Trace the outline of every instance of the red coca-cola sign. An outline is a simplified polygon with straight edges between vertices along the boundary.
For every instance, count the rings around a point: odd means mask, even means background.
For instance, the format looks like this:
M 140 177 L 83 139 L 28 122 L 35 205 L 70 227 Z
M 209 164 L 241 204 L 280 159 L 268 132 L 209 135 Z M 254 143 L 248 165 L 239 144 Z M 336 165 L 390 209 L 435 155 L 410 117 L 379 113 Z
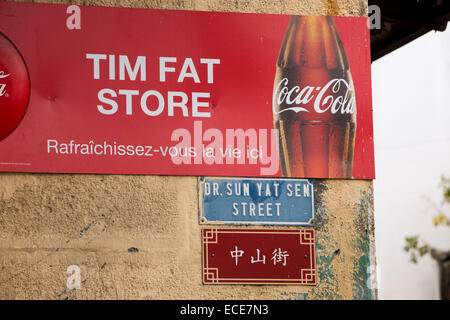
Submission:
M 325 17 L 139 9 L 67 5 L 0 2 L 0 32 L 8 37 L 0 36 L 0 171 L 124 174 L 192 175 L 369 179 L 374 178 L 369 32 L 365 17 Z
M 30 83 L 27 69 L 20 53 L 10 40 L 0 32 L 0 141 L 4 139 L 12 133 L 21 121 L 27 108 L 30 94 Z

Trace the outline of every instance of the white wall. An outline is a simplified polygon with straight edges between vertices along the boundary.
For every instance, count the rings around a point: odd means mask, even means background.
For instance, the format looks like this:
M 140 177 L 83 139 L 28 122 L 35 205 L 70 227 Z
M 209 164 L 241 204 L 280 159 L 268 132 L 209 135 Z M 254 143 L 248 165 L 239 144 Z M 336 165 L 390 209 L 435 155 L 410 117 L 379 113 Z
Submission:
M 428 256 L 415 265 L 408 261 L 409 257 L 403 250 L 405 236 L 421 234 L 426 241 L 441 249 L 450 250 L 450 228 L 446 227 L 435 228 L 432 220 L 437 211 L 427 198 L 439 205 L 442 199 L 438 186 L 442 174 L 450 175 L 450 24 L 445 32 L 431 32 L 378 60 L 372 64 L 376 179 L 374 184 L 376 235 L 376 243 L 380 299 L 439 299 L 438 269 L 435 261 Z

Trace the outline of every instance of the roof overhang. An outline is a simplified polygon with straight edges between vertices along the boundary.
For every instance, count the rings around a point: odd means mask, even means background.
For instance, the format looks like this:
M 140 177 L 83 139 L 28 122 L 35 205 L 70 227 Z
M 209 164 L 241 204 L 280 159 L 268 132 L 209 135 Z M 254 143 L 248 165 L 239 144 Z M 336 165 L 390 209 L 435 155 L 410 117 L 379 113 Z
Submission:
M 432 30 L 439 31 L 444 31 L 450 18 L 450 0 L 369 0 L 369 18 L 370 16 L 370 6 L 375 5 L 380 8 L 381 18 L 381 29 L 372 28 L 370 33 L 371 41 L 371 58 L 372 62 L 425 34 Z

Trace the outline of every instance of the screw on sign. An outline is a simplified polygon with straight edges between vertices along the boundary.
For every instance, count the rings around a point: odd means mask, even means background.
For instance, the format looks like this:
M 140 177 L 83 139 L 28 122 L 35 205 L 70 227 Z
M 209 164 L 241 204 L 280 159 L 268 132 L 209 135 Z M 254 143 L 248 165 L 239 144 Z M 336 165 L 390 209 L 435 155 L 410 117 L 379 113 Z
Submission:
M 10 40 L 0 32 L 0 141 L 4 139 L 12 133 L 17 128 L 25 113 L 28 105 L 30 94 L 30 84 L 28 72 L 24 60 L 19 52 Z
M 279 146 L 280 158 L 283 176 L 298 177 L 306 176 L 320 178 L 352 178 L 356 123 L 356 107 L 354 90 L 348 62 L 344 48 L 332 17 L 292 16 L 279 53 L 273 93 L 273 107 L 274 127 L 280 130 Z

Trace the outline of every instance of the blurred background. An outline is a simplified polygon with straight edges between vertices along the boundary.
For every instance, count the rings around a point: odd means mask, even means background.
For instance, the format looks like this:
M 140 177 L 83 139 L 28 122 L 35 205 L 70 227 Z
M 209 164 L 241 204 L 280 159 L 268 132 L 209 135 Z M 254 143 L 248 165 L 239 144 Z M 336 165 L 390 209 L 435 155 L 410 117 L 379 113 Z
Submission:
M 383 1 L 369 1 L 369 5 L 377 2 L 381 8 L 382 30 L 371 30 L 372 54 L 372 73 L 376 178 L 374 182 L 376 248 L 377 252 L 379 299 L 441 299 L 442 281 L 449 289 L 450 283 L 448 278 L 441 278 L 437 261 L 430 256 L 429 249 L 434 248 L 442 250 L 441 254 L 450 251 L 450 227 L 445 225 L 445 221 L 436 221 L 438 214 L 444 212 L 449 216 L 450 205 L 443 203 L 443 193 L 440 184 L 442 176 L 450 177 L 450 28 L 445 26 L 449 16 L 447 11 L 436 12 L 434 18 L 419 5 L 436 7 L 440 1 L 413 1 L 408 9 L 416 9 L 417 20 L 409 16 L 410 12 L 399 5 L 393 13 L 393 6 L 386 3 L 383 9 Z M 416 253 L 417 263 L 411 262 L 411 249 L 408 253 L 403 248 L 418 239 L 417 248 L 429 244 L 422 248 L 423 257 Z M 409 27 L 412 31 L 395 35 L 395 30 Z M 413 238 L 406 242 L 405 237 Z M 408 21 L 419 23 L 411 25 Z M 450 266 L 446 272 L 450 275 Z M 384 40 L 385 46 L 379 45 Z M 386 42 L 390 36 L 391 43 Z

